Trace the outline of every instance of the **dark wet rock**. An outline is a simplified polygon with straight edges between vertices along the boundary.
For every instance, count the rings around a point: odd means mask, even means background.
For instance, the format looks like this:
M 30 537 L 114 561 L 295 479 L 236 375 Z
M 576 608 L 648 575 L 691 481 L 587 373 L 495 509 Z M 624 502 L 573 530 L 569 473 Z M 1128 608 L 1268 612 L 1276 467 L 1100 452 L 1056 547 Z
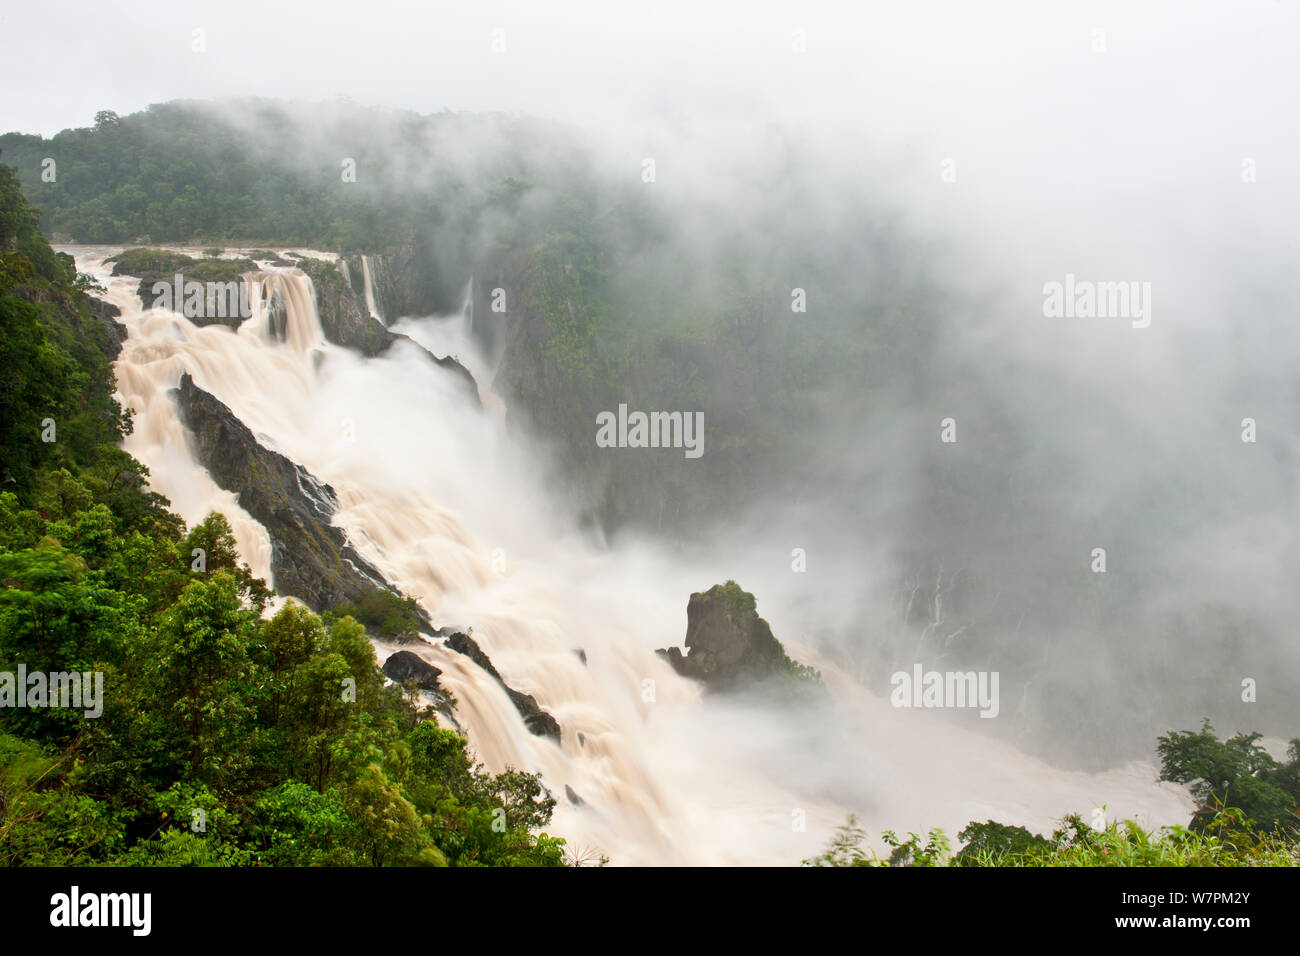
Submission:
M 518 710 L 524 717 L 524 724 L 533 735 L 552 738 L 557 744 L 561 742 L 562 732 L 557 720 L 547 712 L 543 711 L 532 696 L 523 694 L 506 686 L 507 692 Z
M 576 649 L 575 653 L 583 664 L 584 666 L 587 665 L 587 657 L 586 653 L 584 649 Z
M 380 254 L 370 256 L 372 287 L 378 310 L 387 323 L 404 316 L 446 315 L 460 307 L 466 273 L 458 269 L 447 271 L 439 264 L 438 250 L 432 245 L 414 236 L 408 241 L 398 244 Z
M 287 458 L 261 444 L 250 431 L 223 403 L 196 385 L 186 372 L 175 392 L 181 422 L 188 430 L 196 460 L 208 470 L 217 485 L 236 494 L 240 505 L 267 529 L 272 549 L 271 565 L 276 591 L 299 599 L 319 613 L 346 601 L 356 603 L 377 590 L 397 591 L 350 546 L 343 531 L 330 522 L 338 507 L 333 489 Z M 427 614 L 416 612 L 427 621 Z
M 487 656 L 473 639 L 463 632 L 457 632 L 450 635 L 445 644 L 453 650 L 468 657 L 498 681 L 502 680 L 501 676 Z
M 387 658 L 382 668 L 385 675 L 398 684 L 404 684 L 412 678 L 420 689 L 434 691 L 439 689 L 438 678 L 442 674 L 440 670 L 427 662 L 411 651 L 398 651 Z
M 577 794 L 570 785 L 566 784 L 565 787 L 565 795 L 572 805 L 581 807 L 587 802 Z
M 115 305 L 105 300 L 92 296 L 86 296 L 85 300 L 87 308 L 92 317 L 97 320 L 100 326 L 99 344 L 101 349 L 110 360 L 116 360 L 122 349 L 122 344 L 127 336 L 127 326 L 117 321 L 122 311 Z
M 543 710 L 532 695 L 525 694 L 508 686 L 488 657 L 474 640 L 464 633 L 455 633 L 447 639 L 446 646 L 468 657 L 497 680 L 510 698 L 530 732 L 538 736 L 552 737 L 558 744 L 561 739 L 561 729 L 555 718 Z
M 391 345 L 395 336 L 381 322 L 370 315 L 362 295 L 356 290 L 335 261 L 306 258 L 295 263 L 312 279 L 316 294 L 318 312 L 323 333 L 333 343 L 356 350 L 369 357 L 384 353 Z

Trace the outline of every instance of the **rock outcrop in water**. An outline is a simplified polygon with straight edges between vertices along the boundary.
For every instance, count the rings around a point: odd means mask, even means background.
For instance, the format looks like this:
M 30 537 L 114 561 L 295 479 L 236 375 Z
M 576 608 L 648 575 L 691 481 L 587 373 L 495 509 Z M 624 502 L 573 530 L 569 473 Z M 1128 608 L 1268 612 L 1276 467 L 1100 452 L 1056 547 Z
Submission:
M 439 690 L 438 679 L 441 673 L 439 669 L 430 664 L 413 652 L 403 650 L 390 655 L 385 661 L 382 668 L 384 674 L 390 679 L 399 684 L 404 684 L 409 680 L 415 680 L 415 686 L 423 690 L 434 691 Z
M 506 692 L 523 719 L 526 726 L 533 735 L 551 737 L 559 744 L 561 738 L 561 728 L 554 717 L 541 709 L 534 697 L 515 690 L 507 685 L 488 657 L 474 640 L 464 633 L 456 633 L 447 639 L 446 646 L 468 657 L 495 679 Z
M 252 433 L 223 403 L 196 385 L 188 373 L 184 373 L 175 394 L 181 422 L 190 432 L 193 453 L 219 486 L 238 495 L 238 503 L 267 529 L 272 549 L 271 564 L 276 591 L 298 598 L 318 613 L 344 602 L 358 603 L 377 589 L 397 592 L 350 546 L 343 531 L 330 522 L 338 507 L 333 489 L 287 458 L 261 444 Z
M 656 650 L 680 675 L 700 681 L 712 691 L 734 690 L 769 680 L 818 682 L 816 672 L 791 660 L 765 620 L 757 615 L 755 597 L 732 581 L 690 595 L 687 609 L 688 626 L 684 644 L 689 654 L 676 647 Z
M 186 313 L 186 317 L 197 326 L 220 324 L 236 329 L 246 318 L 235 306 L 240 302 L 247 302 L 249 297 L 243 275 L 257 270 L 256 262 L 247 258 L 230 259 L 214 257 L 199 259 L 177 252 L 159 249 L 139 248 L 126 250 L 108 260 L 115 263 L 111 275 L 141 277 L 137 292 L 145 308 L 151 308 L 155 302 L 154 287 L 161 282 L 167 287 L 166 300 L 174 311 L 184 311 L 184 288 L 177 289 L 175 282 L 178 274 L 186 284 L 192 281 L 231 288 L 233 295 L 221 295 L 193 314 Z M 182 296 L 181 301 L 175 301 L 177 292 Z

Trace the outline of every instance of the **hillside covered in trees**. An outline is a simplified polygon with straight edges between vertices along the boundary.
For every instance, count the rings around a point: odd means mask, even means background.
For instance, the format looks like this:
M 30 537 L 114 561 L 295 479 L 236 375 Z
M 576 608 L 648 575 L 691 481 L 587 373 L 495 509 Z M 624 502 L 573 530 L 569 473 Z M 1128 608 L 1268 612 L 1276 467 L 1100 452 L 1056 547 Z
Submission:
M 555 803 L 535 776 L 512 771 L 493 776 L 477 768 L 462 738 L 438 725 L 400 687 L 386 686 L 364 627 L 349 615 L 316 615 L 294 604 L 263 617 L 271 592 L 240 563 L 228 525 L 219 513 L 189 529 L 145 483 L 148 470 L 117 447 L 131 421 L 114 400 L 112 319 L 91 311 L 70 257 L 52 252 L 9 166 L 0 166 L 0 583 L 0 674 L 77 673 L 103 681 L 97 716 L 69 707 L 0 707 L 0 865 L 194 864 L 557 865 L 564 861 L 563 841 L 543 834 Z

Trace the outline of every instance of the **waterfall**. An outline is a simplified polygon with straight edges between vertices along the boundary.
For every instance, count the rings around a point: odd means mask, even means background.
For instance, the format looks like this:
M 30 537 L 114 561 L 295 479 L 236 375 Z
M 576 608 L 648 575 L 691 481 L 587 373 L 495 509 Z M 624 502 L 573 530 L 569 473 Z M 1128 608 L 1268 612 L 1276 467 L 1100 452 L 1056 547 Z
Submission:
M 377 305 L 369 259 L 368 255 L 361 255 L 363 271 L 364 298 L 369 315 L 387 325 Z
M 474 296 L 475 286 L 475 276 L 471 275 L 468 285 L 463 309 L 466 319 L 466 333 L 468 337 L 472 339 L 474 328 L 474 318 L 475 300 Z
M 136 413 L 126 449 L 150 468 L 150 483 L 189 524 L 218 509 L 230 519 L 240 551 L 256 574 L 270 579 L 270 545 L 265 530 L 217 486 L 186 450 L 185 434 L 168 393 L 184 371 L 225 404 L 262 440 L 331 485 L 340 500 L 336 519 L 361 554 L 441 623 L 473 627 L 473 635 L 511 687 L 531 695 L 560 722 L 561 744 L 529 733 L 497 681 L 466 658 L 441 645 L 407 645 L 443 671 L 440 681 L 456 696 L 458 719 L 478 757 L 494 772 L 511 767 L 539 773 L 558 801 L 550 833 L 567 838 L 572 848 L 597 848 L 618 864 L 792 864 L 819 851 L 832 828 L 857 811 L 867 826 L 921 831 L 943 825 L 951 835 L 970 820 L 994 818 L 1043 830 L 1066 813 L 1106 802 L 1113 811 L 1151 823 L 1185 823 L 1192 803 L 1181 788 L 1153 784 L 1152 767 L 1140 763 L 1094 775 L 1057 769 L 936 714 L 892 709 L 885 697 L 788 636 L 780 606 L 760 607 L 795 657 L 822 670 L 835 707 L 805 717 L 752 699 L 706 698 L 652 650 L 681 642 L 688 594 L 733 575 L 734 567 L 761 579 L 758 557 L 733 552 L 706 563 L 689 562 L 647 541 L 625 545 L 615 552 L 594 545 L 566 523 L 528 454 L 490 413 L 466 407 L 456 383 L 412 347 L 367 359 L 325 341 L 310 277 L 295 269 L 265 271 L 251 278 L 255 313 L 238 328 L 198 326 L 172 311 L 142 311 L 135 279 L 110 276 L 103 259 L 117 250 L 71 246 L 79 270 L 98 277 L 129 331 L 115 368 L 121 401 Z M 270 330 L 274 308 L 283 308 L 282 336 Z M 460 334 L 460 352 L 475 350 L 466 324 Z M 377 644 L 380 661 L 396 648 Z
M 253 307 L 253 315 L 244 323 L 265 337 L 284 342 L 296 352 L 303 353 L 318 350 L 326 344 L 317 309 L 314 288 L 310 278 L 298 269 L 270 269 L 262 272 L 245 274 L 244 280 L 250 287 L 249 300 Z

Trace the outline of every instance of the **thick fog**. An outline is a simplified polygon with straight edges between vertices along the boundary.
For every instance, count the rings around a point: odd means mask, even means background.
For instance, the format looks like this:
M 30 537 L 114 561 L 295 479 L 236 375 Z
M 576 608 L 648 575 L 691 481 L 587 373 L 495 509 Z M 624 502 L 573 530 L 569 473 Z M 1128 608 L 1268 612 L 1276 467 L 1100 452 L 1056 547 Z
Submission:
M 1289 606 L 1297 561 L 1297 345 L 1292 303 L 1300 150 L 1300 79 L 1292 65 L 1300 12 L 1279 2 L 990 4 L 650 4 L 630 13 L 589 2 L 533 4 L 219 4 L 191 10 L 164 3 L 47 5 L 3 14 L 5 32 L 33 38 L 9 64 L 0 128 L 52 134 L 110 108 L 124 114 L 164 100 L 259 96 L 417 111 L 492 111 L 538 118 L 531 164 L 584 162 L 607 190 L 638 189 L 645 157 L 658 171 L 645 200 L 670 227 L 638 267 L 671 281 L 702 282 L 731 248 L 796 248 L 826 268 L 808 280 L 756 259 L 758 278 L 808 290 L 809 311 L 788 320 L 852 331 L 857 315 L 817 311 L 846 287 L 863 303 L 916 284 L 915 348 L 877 389 L 830 382 L 802 473 L 776 481 L 750 515 L 679 542 L 694 562 L 755 591 L 778 636 L 819 648 L 886 697 L 889 672 L 914 664 L 1001 672 L 1004 720 L 969 723 L 1062 762 L 1096 767 L 1148 751 L 1156 734 L 1212 716 L 1221 730 L 1295 734 L 1300 663 Z M 391 157 L 389 188 L 474 164 L 500 146 L 483 130 L 411 144 L 394 113 L 364 147 Z M 311 121 L 292 137 L 257 124 L 242 108 L 215 107 L 224 121 L 248 124 L 250 147 L 289 163 L 336 158 L 340 138 Z M 1123 315 L 1053 314 L 1048 286 L 1133 282 Z M 1258 681 L 1258 702 L 1242 702 L 1242 680 Z M 793 549 L 807 552 L 807 571 L 791 570 Z M 940 441 L 948 418 L 956 441 Z

